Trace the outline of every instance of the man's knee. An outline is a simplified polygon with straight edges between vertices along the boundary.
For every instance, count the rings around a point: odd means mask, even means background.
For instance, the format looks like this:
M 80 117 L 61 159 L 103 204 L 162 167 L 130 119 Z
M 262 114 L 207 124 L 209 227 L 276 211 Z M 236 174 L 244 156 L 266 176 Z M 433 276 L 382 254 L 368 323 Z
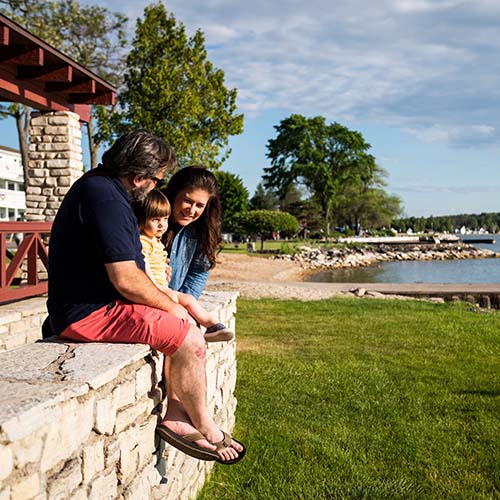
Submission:
M 185 338 L 180 350 L 187 354 L 192 355 L 199 359 L 205 359 L 206 347 L 204 339 L 198 327 L 194 325 L 191 325 Z

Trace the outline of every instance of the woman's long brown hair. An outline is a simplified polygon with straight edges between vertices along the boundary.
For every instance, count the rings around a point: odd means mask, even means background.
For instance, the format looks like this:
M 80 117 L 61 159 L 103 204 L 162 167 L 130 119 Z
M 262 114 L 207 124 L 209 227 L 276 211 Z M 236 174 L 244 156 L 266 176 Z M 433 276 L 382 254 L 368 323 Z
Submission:
M 183 168 L 175 173 L 170 179 L 166 187 L 161 189 L 168 199 L 171 205 L 173 212 L 175 198 L 178 193 L 184 189 L 193 190 L 197 189 L 205 191 L 209 195 L 209 199 L 201 216 L 195 221 L 191 223 L 194 229 L 196 235 L 201 245 L 200 251 L 207 256 L 211 268 L 215 267 L 216 263 L 216 256 L 221 247 L 222 239 L 221 229 L 222 211 L 217 182 L 215 176 L 203 166 L 199 165 L 195 165 Z M 180 229 L 179 225 L 170 220 L 169 228 L 163 238 L 167 251 L 170 251 L 174 237 Z

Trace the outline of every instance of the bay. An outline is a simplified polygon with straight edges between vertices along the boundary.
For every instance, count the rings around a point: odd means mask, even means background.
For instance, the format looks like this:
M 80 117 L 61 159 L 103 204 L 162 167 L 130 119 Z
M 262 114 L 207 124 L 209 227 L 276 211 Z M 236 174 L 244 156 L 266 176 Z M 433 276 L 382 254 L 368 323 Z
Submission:
M 309 277 L 306 281 L 319 282 L 358 283 L 459 283 L 482 284 L 493 284 L 500 283 L 500 258 L 489 258 L 487 259 L 473 259 L 438 261 L 411 261 L 382 263 L 367 267 L 326 271 L 322 271 Z M 492 244 L 473 244 L 478 247 L 491 250 L 500 253 L 500 235 L 494 235 L 496 243 Z

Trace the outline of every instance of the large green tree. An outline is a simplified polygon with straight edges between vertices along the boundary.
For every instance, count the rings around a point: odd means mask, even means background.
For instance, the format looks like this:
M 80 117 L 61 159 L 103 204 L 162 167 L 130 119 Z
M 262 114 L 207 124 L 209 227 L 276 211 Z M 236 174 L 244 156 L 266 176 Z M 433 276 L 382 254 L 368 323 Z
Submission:
M 402 211 L 401 201 L 399 197 L 386 193 L 383 188 L 386 184 L 387 172 L 376 164 L 370 176 L 365 177 L 361 176 L 343 184 L 337 198 L 335 221 L 337 225 L 347 225 L 358 232 L 362 228 L 376 229 L 391 224 L 392 220 L 401 215 Z
M 213 169 L 218 168 L 229 155 L 228 140 L 231 135 L 240 134 L 243 129 L 243 115 L 236 112 L 236 89 L 226 89 L 223 71 L 214 67 L 207 57 L 203 32 L 199 30 L 191 37 L 187 36 L 184 25 L 176 20 L 173 14 L 168 14 L 162 2 L 145 7 L 144 18 L 137 21 L 135 36 L 128 58 L 123 87 L 119 94 L 119 111 L 114 120 L 111 135 L 120 134 L 132 128 L 143 127 L 168 140 L 173 146 L 181 164 L 201 163 Z
M 233 219 L 235 214 L 242 212 L 246 212 L 248 208 L 248 191 L 244 185 L 240 176 L 225 171 L 219 170 L 214 173 L 217 179 L 223 214 L 223 231 L 228 232 L 232 232 L 234 229 Z
M 125 24 L 127 20 L 122 14 L 110 12 L 102 6 L 80 4 L 77 0 L 46 1 L 40 0 L 0 0 L 0 12 L 15 20 L 29 31 L 55 47 L 104 79 L 116 85 L 120 83 L 120 76 L 123 71 L 124 50 L 126 43 Z M 16 122 L 25 177 L 27 179 L 30 107 L 16 103 L 0 107 L 1 117 L 12 116 Z M 96 165 L 99 145 L 102 141 L 99 127 L 95 128 L 92 116 L 88 126 L 89 149 L 92 168 Z M 93 110 L 93 116 L 99 115 L 104 117 L 108 114 L 103 106 L 95 106 Z M 102 123 L 106 124 L 103 118 Z
M 292 215 L 285 212 L 265 210 L 253 210 L 245 213 L 241 213 L 235 216 L 235 223 L 247 233 L 260 235 L 261 243 L 261 251 L 263 248 L 265 239 L 273 232 L 285 232 L 291 234 L 296 233 L 299 228 L 299 224 L 296 218 Z
M 369 179 L 375 168 L 375 158 L 367 152 L 371 147 L 359 132 L 350 130 L 336 122 L 327 124 L 324 117 L 307 118 L 301 115 L 295 114 L 283 120 L 276 127 L 277 137 L 268 141 L 268 157 L 271 161 L 271 166 L 264 169 L 265 173 L 263 177 L 265 186 L 278 190 L 281 196 L 284 196 L 292 183 L 297 182 L 304 185 L 307 189 L 319 202 L 323 215 L 327 232 L 330 233 L 330 223 L 337 196 L 343 184 L 357 178 Z

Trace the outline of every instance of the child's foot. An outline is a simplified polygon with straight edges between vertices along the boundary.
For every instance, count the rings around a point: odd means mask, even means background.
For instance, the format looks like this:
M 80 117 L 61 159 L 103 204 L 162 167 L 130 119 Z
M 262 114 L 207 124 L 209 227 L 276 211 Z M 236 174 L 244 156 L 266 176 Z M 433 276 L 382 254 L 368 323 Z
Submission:
M 211 342 L 228 341 L 234 339 L 234 332 L 221 323 L 216 324 L 211 326 L 207 328 L 204 337 L 206 342 Z

